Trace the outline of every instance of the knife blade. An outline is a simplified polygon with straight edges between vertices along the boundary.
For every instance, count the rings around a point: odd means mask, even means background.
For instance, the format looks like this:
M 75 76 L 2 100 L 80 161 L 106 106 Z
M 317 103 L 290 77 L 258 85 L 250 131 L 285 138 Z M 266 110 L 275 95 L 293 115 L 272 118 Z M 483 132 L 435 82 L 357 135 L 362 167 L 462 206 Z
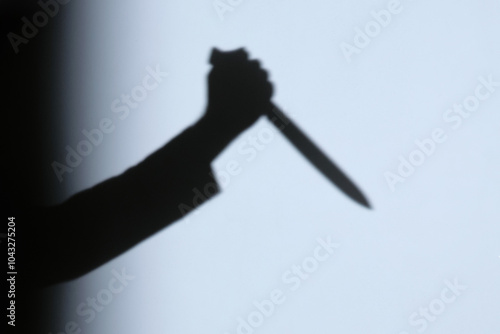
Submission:
M 358 187 L 353 183 L 339 167 L 320 150 L 318 146 L 311 141 L 299 127 L 292 122 L 280 108 L 273 104 L 271 110 L 266 115 L 273 125 L 275 125 L 281 132 L 295 147 L 299 151 L 306 157 L 309 162 L 313 165 L 329 180 L 333 183 L 346 195 L 358 203 L 367 208 L 371 208 L 369 202 Z
M 329 180 L 333 183 L 350 198 L 367 208 L 371 208 L 367 199 L 359 189 L 346 175 L 341 169 L 321 151 L 318 146 L 311 141 L 276 105 L 272 104 L 266 113 L 268 118 L 282 133 L 309 161 L 313 165 Z M 243 48 L 228 52 L 223 52 L 213 47 L 209 62 L 216 67 L 225 59 L 237 59 L 247 61 L 249 56 Z

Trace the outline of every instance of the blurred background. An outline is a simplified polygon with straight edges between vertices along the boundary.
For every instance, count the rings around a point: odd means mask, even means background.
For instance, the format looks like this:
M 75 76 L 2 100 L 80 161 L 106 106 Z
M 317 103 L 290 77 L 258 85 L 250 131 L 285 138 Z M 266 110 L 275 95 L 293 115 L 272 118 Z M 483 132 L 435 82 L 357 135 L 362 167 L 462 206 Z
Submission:
M 210 53 L 213 47 L 228 51 L 242 46 L 269 71 L 275 89 L 274 100 L 362 189 L 374 208 L 366 211 L 335 188 L 264 118 L 240 136 L 212 163 L 217 175 L 223 175 L 229 163 L 238 162 L 238 174 L 220 180 L 223 191 L 192 214 L 114 260 L 80 279 L 47 290 L 54 317 L 46 320 L 41 332 L 59 333 L 73 320 L 84 333 L 337 333 L 500 333 L 500 259 L 499 192 L 500 86 L 484 86 L 484 80 L 500 81 L 499 2 L 491 0 L 438 1 L 283 1 L 245 0 L 163 1 L 73 0 L 66 3 L 43 1 L 30 3 L 2 2 L 4 41 L 7 113 L 5 194 L 6 206 L 22 212 L 21 199 L 43 206 L 60 203 L 74 194 L 122 172 L 136 164 L 197 120 L 205 112 Z M 341 246 L 293 291 L 283 278 L 284 273 L 313 255 L 318 239 L 330 237 Z M 90 320 L 76 309 L 107 289 L 114 270 L 123 271 L 135 278 Z M 431 138 L 434 130 L 440 128 L 444 138 L 408 177 L 398 176 L 402 182 L 388 183 L 388 172 L 397 175 L 403 161 L 419 148 L 415 142 Z M 104 119 L 111 129 L 70 172 L 56 173 L 53 162 L 67 166 L 68 150 L 76 150 L 87 132 L 100 127 Z M 253 302 L 268 299 L 276 288 L 287 298 L 259 326 L 242 329 L 240 321 L 258 310 Z M 449 109 L 475 95 L 477 86 L 490 93 L 469 116 L 451 122 Z M 439 303 L 442 290 L 455 281 L 466 287 L 453 303 Z M 140 95 L 143 79 L 155 69 L 168 73 L 144 96 Z M 32 38 L 23 18 L 39 24 Z M 132 105 L 123 101 L 123 94 L 132 96 Z

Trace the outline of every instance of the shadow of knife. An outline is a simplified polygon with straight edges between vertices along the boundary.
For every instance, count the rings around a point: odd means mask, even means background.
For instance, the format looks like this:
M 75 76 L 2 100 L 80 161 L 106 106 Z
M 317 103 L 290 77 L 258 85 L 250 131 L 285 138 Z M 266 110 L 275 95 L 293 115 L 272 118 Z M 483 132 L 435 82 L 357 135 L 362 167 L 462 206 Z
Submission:
M 329 180 L 337 186 L 342 192 L 355 201 L 367 208 L 371 208 L 370 204 L 359 188 L 353 183 L 339 167 L 320 150 L 318 146 L 311 141 L 280 109 L 273 104 L 271 110 L 267 115 L 268 118 L 282 133 L 307 159 L 314 166 Z

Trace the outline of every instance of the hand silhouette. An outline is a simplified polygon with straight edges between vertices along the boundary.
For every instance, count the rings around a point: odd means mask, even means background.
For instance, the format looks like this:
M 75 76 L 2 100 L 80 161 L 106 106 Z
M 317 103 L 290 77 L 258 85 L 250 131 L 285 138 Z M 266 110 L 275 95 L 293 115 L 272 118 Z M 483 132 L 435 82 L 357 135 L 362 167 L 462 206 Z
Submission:
M 208 106 L 206 116 L 226 125 L 234 133 L 240 133 L 250 126 L 262 115 L 269 111 L 271 107 L 270 101 L 273 91 L 273 87 L 269 81 L 267 72 L 260 67 L 260 63 L 256 60 L 249 60 L 247 52 L 243 49 L 239 49 L 229 52 L 222 52 L 214 48 L 211 57 L 211 62 L 214 66 L 209 75 L 208 80 Z

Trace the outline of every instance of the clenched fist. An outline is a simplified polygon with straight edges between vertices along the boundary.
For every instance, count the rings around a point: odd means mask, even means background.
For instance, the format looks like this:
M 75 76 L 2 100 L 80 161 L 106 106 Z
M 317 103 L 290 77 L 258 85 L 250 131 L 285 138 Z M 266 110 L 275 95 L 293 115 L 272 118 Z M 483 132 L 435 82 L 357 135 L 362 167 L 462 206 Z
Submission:
M 215 121 L 221 122 L 234 133 L 240 133 L 250 126 L 262 115 L 268 112 L 271 108 L 271 99 L 273 91 L 272 85 L 268 80 L 268 75 L 266 71 L 261 68 L 258 60 L 249 60 L 247 52 L 243 49 L 239 49 L 229 52 L 222 52 L 214 48 L 211 57 L 210 61 L 213 67 L 208 77 L 208 107 L 206 116 Z

